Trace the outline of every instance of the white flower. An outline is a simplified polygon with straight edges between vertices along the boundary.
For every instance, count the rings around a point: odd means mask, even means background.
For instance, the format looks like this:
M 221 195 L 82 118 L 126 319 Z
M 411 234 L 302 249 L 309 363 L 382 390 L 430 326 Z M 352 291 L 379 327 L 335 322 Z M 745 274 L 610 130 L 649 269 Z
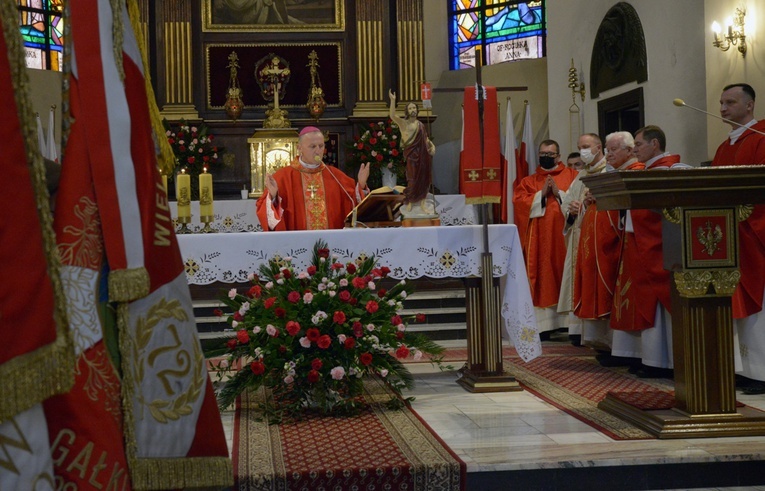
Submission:
M 340 344 L 342 344 L 344 343 L 346 339 L 346 335 L 342 334 L 339 334 L 338 336 L 338 340 Z
M 423 354 L 420 350 L 415 350 L 413 356 L 413 360 L 418 361 L 416 360 L 420 360 L 422 358 Z
M 382 131 L 378 131 L 377 134 L 377 136 L 382 136 L 383 134 L 383 132 Z
M 195 139 L 192 140 L 192 144 L 196 145 L 197 144 L 199 143 L 199 140 L 195 138 Z
M 244 302 L 241 306 L 239 310 L 240 314 L 244 315 L 250 308 L 251 306 L 249 302 Z
M 228 293 L 228 297 L 233 300 L 236 296 L 237 295 L 237 291 L 235 288 L 231 288 Z
M 306 292 L 303 297 L 303 301 L 305 304 L 309 304 L 312 302 L 313 298 L 313 294 L 309 292 Z
M 229 367 L 229 361 L 226 359 L 223 360 L 222 359 L 219 365 L 221 368 L 225 368 Z
M 380 369 L 380 374 L 383 378 L 387 377 L 388 373 L 389 373 L 387 369 L 382 369 L 381 371 Z
M 317 290 L 321 292 L 321 291 L 325 291 L 327 288 L 327 286 L 323 283 L 321 283 L 317 285 Z
M 200 147 L 198 150 L 198 153 L 202 154 L 204 153 L 204 149 Z
M 191 131 L 195 133 L 198 131 L 197 127 L 193 126 L 192 128 L 191 126 Z
M 407 296 L 407 292 L 402 290 L 400 294 L 401 298 L 406 298 Z
M 368 282 L 368 285 L 367 285 L 370 290 L 375 290 L 375 283 L 372 281 Z
M 290 384 L 294 382 L 294 377 L 291 375 L 286 375 L 283 380 L 285 384 L 289 385 Z
M 396 301 L 391 299 L 387 301 L 387 304 L 390 306 L 395 306 L 396 302 Z
M 307 279 L 309 276 L 307 272 L 303 271 L 304 272 L 300 272 L 297 276 L 298 279 Z
M 247 277 L 248 282 L 249 281 L 253 281 L 255 278 L 255 273 L 249 273 Z
M 346 278 L 342 278 L 341 280 L 340 278 L 339 285 L 342 287 L 347 287 L 349 283 L 347 279 Z
M 231 326 L 232 328 L 236 328 L 239 324 L 237 321 L 233 320 L 231 324 Z
M 256 325 L 256 326 L 253 327 L 253 332 L 254 334 L 258 334 L 262 329 L 261 327 Z
M 267 326 L 266 331 L 270 336 L 274 336 L 277 334 L 277 330 L 276 327 L 270 324 L 268 325 Z
M 265 286 L 266 289 L 272 289 L 274 285 L 273 286 L 273 282 L 270 281 L 266 283 Z
M 283 285 L 285 281 L 284 280 L 283 278 L 279 278 L 277 281 L 277 284 L 282 285 Z
M 392 139 L 395 139 L 393 140 L 397 139 L 397 135 L 393 134 L 395 135 L 392 135 Z
M 403 332 L 405 330 L 406 326 L 402 323 L 403 324 L 399 324 L 396 326 L 397 330 Z
M 340 366 L 335 366 L 337 367 L 332 368 L 330 372 L 331 377 L 335 380 L 341 380 L 345 375 L 345 370 L 344 368 Z
M 218 157 L 217 153 L 214 153 L 213 155 L 213 159 L 216 159 L 216 161 Z
M 311 346 L 311 341 L 306 337 L 302 337 L 299 339 L 299 343 L 302 347 L 306 348 L 310 348 Z
M 375 157 L 377 154 L 378 153 L 374 150 L 373 149 L 370 153 L 372 157 Z
M 328 293 L 329 297 L 332 298 L 335 296 L 337 292 L 333 290 L 330 290 Z
M 366 326 L 366 329 L 371 332 L 374 331 L 375 327 L 374 324 L 371 323 Z
M 184 145 L 185 143 L 185 141 L 184 140 L 180 140 L 178 141 L 179 145 Z
M 168 136 L 169 137 L 175 135 L 169 130 L 166 131 L 166 136 Z

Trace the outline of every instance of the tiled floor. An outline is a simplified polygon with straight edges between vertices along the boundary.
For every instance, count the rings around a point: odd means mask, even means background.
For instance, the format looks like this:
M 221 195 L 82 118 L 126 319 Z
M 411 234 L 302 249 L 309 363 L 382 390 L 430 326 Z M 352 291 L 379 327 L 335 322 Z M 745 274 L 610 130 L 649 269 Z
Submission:
M 544 476 L 541 471 L 578 470 L 592 474 L 613 469 L 617 474 L 628 468 L 650 469 L 660 465 L 687 464 L 721 463 L 761 465 L 763 478 L 761 483 L 765 483 L 765 461 L 765 450 L 765 437 L 707 438 L 680 440 L 654 440 L 620 441 L 614 440 L 526 391 L 499 393 L 469 393 L 456 383 L 456 370 L 442 371 L 427 363 L 409 364 L 411 372 L 415 375 L 416 387 L 406 395 L 415 396 L 413 408 L 467 465 L 469 485 L 472 473 L 480 473 L 484 476 L 505 476 L 518 471 L 536 471 L 525 473 Z M 738 393 L 738 401 L 765 410 L 765 395 L 748 396 Z M 223 418 L 230 439 L 233 423 L 233 412 L 225 412 Z M 765 484 L 758 487 L 729 487 L 737 484 L 731 480 L 724 488 L 705 487 L 708 489 L 765 489 Z M 539 486 L 546 489 L 572 489 L 565 486 Z M 619 489 L 616 487 L 598 487 L 602 489 Z M 697 479 L 692 487 L 700 488 Z M 456 369 L 463 363 L 454 363 Z

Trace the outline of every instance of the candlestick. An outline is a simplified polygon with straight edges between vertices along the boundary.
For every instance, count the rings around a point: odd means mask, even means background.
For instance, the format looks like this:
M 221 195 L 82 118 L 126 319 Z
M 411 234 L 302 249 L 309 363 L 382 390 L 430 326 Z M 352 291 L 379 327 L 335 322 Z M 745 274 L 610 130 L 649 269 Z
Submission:
M 182 172 L 176 176 L 177 182 L 177 187 L 176 191 L 177 199 L 177 205 L 178 221 L 184 223 L 181 219 L 190 218 L 191 214 L 190 205 L 190 177 L 183 168 Z
M 207 172 L 205 167 L 202 174 L 199 175 L 199 185 L 200 207 L 200 217 L 213 217 L 213 192 L 212 175 Z

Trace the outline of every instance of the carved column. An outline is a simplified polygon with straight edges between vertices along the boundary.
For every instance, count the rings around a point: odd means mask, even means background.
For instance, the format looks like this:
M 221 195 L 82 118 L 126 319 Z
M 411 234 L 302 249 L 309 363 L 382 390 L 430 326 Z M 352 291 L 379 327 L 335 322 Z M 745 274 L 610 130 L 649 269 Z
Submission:
M 404 101 L 415 101 L 420 100 L 420 84 L 425 80 L 424 73 L 424 45 L 423 22 L 423 11 L 422 0 L 417 1 L 405 0 L 397 0 L 397 35 L 398 99 Z
M 159 2 L 156 7 L 158 20 L 156 33 L 157 45 L 160 56 L 158 61 L 163 64 L 157 71 L 164 74 L 162 83 L 158 85 L 164 89 L 156 94 L 163 103 L 161 114 L 169 120 L 188 119 L 199 119 L 199 115 L 193 101 L 192 42 L 192 2 L 180 0 L 170 0 L 163 2 Z

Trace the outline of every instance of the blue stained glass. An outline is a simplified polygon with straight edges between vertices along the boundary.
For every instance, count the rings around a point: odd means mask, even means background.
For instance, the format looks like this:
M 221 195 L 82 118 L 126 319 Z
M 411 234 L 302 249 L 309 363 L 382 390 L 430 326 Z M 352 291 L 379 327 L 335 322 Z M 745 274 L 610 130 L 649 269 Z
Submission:
M 63 5 L 63 0 L 17 0 L 17 6 L 19 13 L 19 28 L 26 48 L 36 50 L 39 54 L 35 63 L 31 64 L 27 57 L 28 66 L 45 69 L 52 67 L 53 69 L 60 70 L 60 54 L 63 50 L 63 32 L 64 22 L 60 15 Z

